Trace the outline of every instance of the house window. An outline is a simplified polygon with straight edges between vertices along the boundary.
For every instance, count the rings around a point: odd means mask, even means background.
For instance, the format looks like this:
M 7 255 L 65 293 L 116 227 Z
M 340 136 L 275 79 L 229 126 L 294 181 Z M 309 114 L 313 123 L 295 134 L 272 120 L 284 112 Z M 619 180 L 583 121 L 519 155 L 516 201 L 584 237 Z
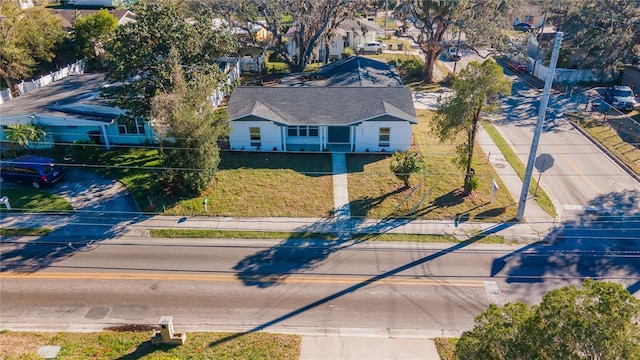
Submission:
M 261 141 L 260 128 L 258 127 L 250 127 L 250 136 L 251 146 L 260 147 L 261 145 Z
M 293 137 L 318 137 L 319 133 L 318 126 L 289 126 L 287 130 L 288 136 Z
M 533 23 L 534 17 L 533 15 L 525 15 L 524 17 L 524 21 L 525 23 L 529 23 L 529 24 Z
M 144 121 L 136 119 L 131 121 L 122 120 L 118 120 L 118 128 L 119 134 L 124 135 L 130 134 L 133 135 L 144 135 L 145 133 Z
M 379 129 L 379 146 L 382 147 L 389 147 L 390 145 L 390 128 L 388 127 L 383 127 Z

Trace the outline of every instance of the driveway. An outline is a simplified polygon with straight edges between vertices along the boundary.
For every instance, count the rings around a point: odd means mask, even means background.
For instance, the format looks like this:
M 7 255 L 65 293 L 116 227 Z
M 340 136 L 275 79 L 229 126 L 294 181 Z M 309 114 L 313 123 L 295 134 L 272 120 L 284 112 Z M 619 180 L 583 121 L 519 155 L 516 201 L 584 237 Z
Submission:
M 60 183 L 46 190 L 62 196 L 69 201 L 75 210 L 86 211 L 108 212 L 121 213 L 139 213 L 140 209 L 128 190 L 121 182 L 101 176 L 95 172 L 75 167 L 65 167 L 66 176 Z
M 41 190 L 60 195 L 65 198 L 72 206 L 76 211 L 128 214 L 139 214 L 140 210 L 136 202 L 127 189 L 121 182 L 101 176 L 95 172 L 78 167 L 65 166 L 65 177 L 57 183 L 50 187 L 47 187 Z M 2 183 L 2 189 L 15 188 L 30 188 L 30 186 L 24 184 L 8 183 Z

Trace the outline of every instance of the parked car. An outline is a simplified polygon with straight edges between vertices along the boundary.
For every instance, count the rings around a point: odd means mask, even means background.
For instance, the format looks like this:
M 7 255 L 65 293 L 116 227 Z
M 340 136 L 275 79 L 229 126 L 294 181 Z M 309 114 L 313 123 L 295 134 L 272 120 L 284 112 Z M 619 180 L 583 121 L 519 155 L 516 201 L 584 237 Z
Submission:
M 509 62 L 506 67 L 515 73 L 527 73 L 528 71 L 528 67 L 526 63 L 516 62 Z
M 373 42 L 369 42 L 365 44 L 357 45 L 356 49 L 358 53 L 370 52 L 374 52 L 378 54 L 382 53 L 384 49 L 384 44 L 380 42 L 375 41 Z
M 6 181 L 31 184 L 34 188 L 38 189 L 44 186 L 53 184 L 61 179 L 64 175 L 64 170 L 61 166 L 54 163 L 54 159 L 38 156 L 29 155 L 19 157 L 15 159 L 0 162 L 0 184 Z
M 513 28 L 514 30 L 524 32 L 529 32 L 533 30 L 533 28 L 530 24 L 526 23 L 518 23 L 513 26 Z
M 445 55 L 447 59 L 447 60 L 454 61 L 458 61 L 462 58 L 458 49 L 454 47 L 449 47 Z
M 635 96 L 632 90 L 629 86 L 611 86 L 613 87 L 608 87 L 605 94 L 605 98 L 610 104 L 613 107 L 620 110 L 633 110 L 636 105 Z

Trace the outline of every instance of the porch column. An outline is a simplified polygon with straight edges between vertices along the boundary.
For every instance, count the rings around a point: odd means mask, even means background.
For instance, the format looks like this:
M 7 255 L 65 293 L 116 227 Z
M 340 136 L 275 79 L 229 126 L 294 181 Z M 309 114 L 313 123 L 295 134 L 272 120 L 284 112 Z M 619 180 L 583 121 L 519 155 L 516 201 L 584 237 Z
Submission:
M 103 126 L 100 126 L 102 134 L 104 138 L 105 142 L 105 146 L 107 150 L 110 150 L 110 144 L 109 139 L 107 135 L 106 127 L 108 127 L 105 125 L 101 125 Z
M 283 151 L 287 151 L 287 147 L 286 138 L 287 131 L 286 126 L 281 126 L 281 131 L 282 147 Z

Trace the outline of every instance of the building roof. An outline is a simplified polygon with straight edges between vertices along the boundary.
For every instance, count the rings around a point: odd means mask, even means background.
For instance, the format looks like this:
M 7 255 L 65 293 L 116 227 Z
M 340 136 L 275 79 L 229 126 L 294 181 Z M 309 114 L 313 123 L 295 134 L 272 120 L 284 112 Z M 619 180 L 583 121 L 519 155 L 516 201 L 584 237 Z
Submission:
M 99 11 L 98 9 L 77 9 L 69 8 L 65 9 L 53 8 L 49 10 L 57 17 L 61 19 L 63 28 L 68 31 L 72 31 L 77 16 L 93 15 Z M 135 14 L 126 9 L 107 9 L 110 13 L 118 19 L 118 25 L 123 25 L 127 23 L 135 21 Z
M 2 124 L 14 122 L 12 118 L 34 114 L 41 115 L 47 115 L 72 120 L 85 120 L 111 123 L 123 111 L 113 107 L 104 99 L 100 97 L 100 87 L 107 84 L 102 73 L 93 73 L 70 76 L 15 98 L 0 105 L 0 118 Z
M 402 87 L 238 87 L 231 95 L 227 110 L 232 120 L 240 120 L 244 118 L 253 116 L 288 125 L 346 125 L 377 118 L 385 115 L 401 120 L 413 123 L 417 122 L 410 89 Z
M 403 86 L 402 82 L 394 67 L 384 62 L 360 56 L 353 56 L 321 67 L 318 72 L 320 76 L 326 78 L 326 86 L 358 86 L 362 87 L 373 86 Z
M 375 33 L 383 32 L 383 29 L 376 23 L 363 18 L 356 18 L 354 19 L 348 19 L 342 22 L 338 26 L 339 28 L 347 30 L 353 30 L 357 33 L 368 32 L 377 32 Z

